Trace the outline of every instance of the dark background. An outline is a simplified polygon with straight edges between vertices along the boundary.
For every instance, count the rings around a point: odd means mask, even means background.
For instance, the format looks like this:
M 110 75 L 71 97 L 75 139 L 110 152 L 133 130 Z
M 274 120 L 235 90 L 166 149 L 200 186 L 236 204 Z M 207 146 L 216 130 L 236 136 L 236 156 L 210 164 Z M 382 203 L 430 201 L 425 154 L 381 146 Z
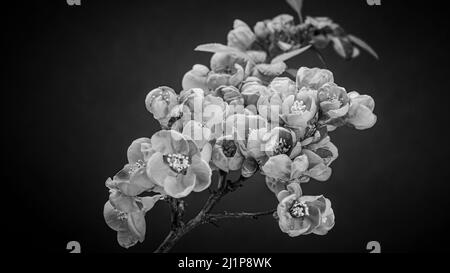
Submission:
M 285 13 L 295 14 L 283 0 L 221 1 L 83 1 L 81 6 L 68 6 L 65 0 L 18 2 L 3 12 L 4 67 L 2 120 L 4 125 L 3 164 L 5 169 L 2 173 L 4 225 L 9 231 L 2 236 L 10 240 L 9 249 L 66 252 L 67 241 L 80 241 L 83 252 L 151 252 L 162 241 L 169 228 L 169 210 L 162 201 L 147 215 L 147 241 L 128 250 L 123 249 L 116 243 L 116 233 L 105 225 L 102 212 L 108 193 L 103 181 L 120 170 L 126 159 L 126 149 L 133 139 L 151 135 L 158 130 L 158 124 L 144 108 L 144 99 L 148 91 L 160 85 L 168 85 L 179 91 L 183 74 L 195 63 L 209 64 L 210 54 L 192 51 L 196 45 L 209 42 L 226 42 L 226 35 L 236 17 L 253 26 L 257 21 Z M 312 181 L 303 188 L 307 194 L 322 194 L 331 199 L 336 216 L 336 226 L 326 237 L 306 236 L 290 238 L 279 230 L 278 224 L 270 217 L 257 220 L 229 220 L 220 222 L 220 227 L 202 226 L 184 237 L 173 250 L 177 252 L 366 252 L 367 241 L 380 241 L 383 252 L 438 251 L 448 249 L 448 196 L 449 192 L 448 157 L 448 63 L 446 12 L 443 5 L 436 2 L 382 1 L 382 6 L 368 6 L 365 0 L 332 1 L 328 0 L 305 0 L 304 15 L 329 16 L 351 33 L 364 39 L 376 49 L 381 59 L 377 62 L 366 53 L 351 62 L 342 60 L 330 49 L 323 52 L 337 82 L 348 90 L 369 94 L 375 99 L 378 124 L 366 132 L 343 128 L 332 134 L 332 140 L 339 149 L 340 157 L 333 164 L 333 177 L 326 183 Z M 255 176 L 240 190 L 226 197 L 216 210 L 253 211 L 272 209 L 278 203 L 260 176 Z M 321 65 L 315 55 L 307 53 L 288 63 L 292 67 Z M 189 195 L 188 200 L 190 215 L 204 202 L 207 193 Z

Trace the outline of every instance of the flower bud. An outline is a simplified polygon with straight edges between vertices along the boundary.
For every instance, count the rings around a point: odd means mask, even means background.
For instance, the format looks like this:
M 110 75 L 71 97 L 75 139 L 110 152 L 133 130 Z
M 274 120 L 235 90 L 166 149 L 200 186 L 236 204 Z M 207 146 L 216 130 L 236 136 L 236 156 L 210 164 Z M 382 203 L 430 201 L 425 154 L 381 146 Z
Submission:
M 220 53 L 216 53 L 211 57 L 210 62 L 210 66 L 212 71 L 218 73 L 223 73 L 230 74 L 235 68 L 235 64 L 239 64 L 240 66 L 245 67 L 246 63 L 246 61 L 242 58 L 238 57 L 234 54 L 228 53 L 218 52 Z
M 290 79 L 286 77 L 277 77 L 270 83 L 269 88 L 271 91 L 276 92 L 281 94 L 283 98 L 285 98 L 296 93 L 297 90 L 296 83 Z
M 357 129 L 362 130 L 371 128 L 375 124 L 377 120 L 377 116 L 373 112 L 375 107 L 375 103 L 371 96 L 365 95 L 361 95 L 356 92 L 350 92 L 348 95 L 350 99 L 350 107 L 348 111 L 348 116 L 346 121 Z
M 200 88 L 207 92 L 208 88 L 206 83 L 208 72 L 209 74 L 209 70 L 206 66 L 199 64 L 195 64 L 192 69 L 185 74 L 183 78 L 182 83 L 183 90 L 187 90 L 193 88 Z
M 262 21 L 259 22 L 258 21 L 254 27 L 254 32 L 257 38 L 258 37 L 260 39 L 266 39 L 270 34 L 271 33 L 268 27 L 267 26 L 266 22 Z
M 244 101 L 245 105 L 256 105 L 258 100 L 262 93 L 263 94 L 268 94 L 267 87 L 263 85 L 259 79 L 255 77 L 248 77 L 244 83 L 241 88 L 241 93 L 244 98 Z
M 220 97 L 227 103 L 230 105 L 244 105 L 244 99 L 243 97 L 237 88 L 233 86 L 219 86 L 215 91 L 215 96 Z
M 334 78 L 332 72 L 328 70 L 324 69 L 314 68 L 311 69 L 306 67 L 301 67 L 297 73 L 296 79 L 297 87 L 300 89 L 304 87 L 313 89 L 317 90 L 325 84 L 334 82 Z
M 245 51 L 251 47 L 256 38 L 254 33 L 252 31 L 247 24 L 240 20 L 235 20 L 234 23 L 234 29 L 229 32 L 227 37 L 228 41 L 228 46 L 236 48 Z
M 145 102 L 146 108 L 149 112 L 153 114 L 154 118 L 162 123 L 166 123 L 170 111 L 177 103 L 177 95 L 173 89 L 169 87 L 163 86 L 157 88 L 150 91 L 146 97 Z
M 333 83 L 328 83 L 319 88 L 318 94 L 319 104 L 322 112 L 329 118 L 333 119 L 342 117 L 347 114 L 349 107 L 349 103 L 350 101 L 344 88 L 340 87 Z
M 207 80 L 207 84 L 209 88 L 210 89 L 214 90 L 220 86 L 224 85 L 229 86 L 237 86 L 243 81 L 245 74 L 244 70 L 242 66 L 236 63 L 233 69 L 228 71 L 220 72 L 213 72 L 209 74 Z
M 289 28 L 290 27 L 294 25 L 294 17 L 290 15 L 286 14 L 282 14 L 275 17 L 270 21 L 269 26 L 273 31 L 279 32 L 288 30 Z

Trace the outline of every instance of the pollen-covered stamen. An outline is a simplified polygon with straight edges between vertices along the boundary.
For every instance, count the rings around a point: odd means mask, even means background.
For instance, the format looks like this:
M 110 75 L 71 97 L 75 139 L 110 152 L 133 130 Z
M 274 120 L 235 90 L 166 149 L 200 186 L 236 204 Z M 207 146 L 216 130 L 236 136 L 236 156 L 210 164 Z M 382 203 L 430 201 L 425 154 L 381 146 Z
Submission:
M 332 102 L 335 103 L 333 102 L 338 102 L 342 103 L 342 99 L 336 94 L 333 93 L 333 94 L 328 93 L 326 97 L 328 101 Z
M 182 154 L 167 154 L 169 155 L 164 155 L 163 158 L 164 162 L 174 171 L 177 173 L 180 173 L 185 174 L 191 163 L 191 159 L 187 156 Z
M 294 145 L 294 141 L 293 136 L 291 132 L 285 129 L 279 129 L 275 132 L 277 132 L 277 137 L 273 143 L 273 147 L 272 152 L 273 150 L 274 155 L 285 154 L 289 153 Z
M 301 201 L 295 201 L 289 210 L 290 215 L 295 218 L 301 218 L 299 217 L 309 216 L 309 209 L 305 202 Z
M 124 212 L 116 209 L 115 210 L 117 213 L 117 218 L 122 221 L 123 221 L 127 220 L 128 214 Z
M 290 151 L 292 147 L 289 142 L 285 139 L 283 138 L 279 138 L 277 143 L 275 145 L 273 152 L 277 155 L 282 154 L 286 154 Z
M 232 140 L 224 140 L 222 143 L 222 149 L 225 156 L 230 158 L 234 156 L 236 154 L 237 148 L 237 147 L 234 141 Z
M 150 104 L 153 104 L 153 101 L 158 98 L 164 101 L 168 104 L 170 103 L 170 91 L 160 88 L 158 91 L 153 94 L 152 95 L 150 98 Z
M 291 107 L 291 113 L 296 114 L 301 114 L 305 112 L 307 107 L 302 100 L 296 100 Z
M 139 160 L 131 166 L 128 172 L 130 173 L 128 174 L 132 174 L 139 169 L 142 168 L 146 167 L 146 163 L 142 160 Z

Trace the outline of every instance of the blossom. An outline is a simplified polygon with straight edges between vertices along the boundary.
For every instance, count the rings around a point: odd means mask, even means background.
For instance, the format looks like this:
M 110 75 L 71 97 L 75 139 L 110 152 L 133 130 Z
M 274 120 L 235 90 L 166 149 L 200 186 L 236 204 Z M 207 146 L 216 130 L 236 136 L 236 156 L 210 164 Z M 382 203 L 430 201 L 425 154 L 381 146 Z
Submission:
M 263 63 L 255 64 L 248 70 L 251 70 L 251 75 L 259 78 L 264 83 L 269 83 L 275 78 L 279 76 L 286 70 L 287 66 L 284 62 L 278 62 L 274 63 Z
M 307 88 L 303 88 L 294 95 L 290 95 L 282 102 L 281 113 L 281 118 L 285 123 L 287 127 L 294 128 L 296 129 L 299 137 L 303 137 L 310 122 L 316 117 L 317 111 L 317 91 Z
M 275 17 L 267 23 L 269 29 L 273 32 L 280 32 L 285 31 L 294 25 L 294 17 L 288 14 L 281 14 Z
M 113 178 L 106 181 L 106 186 L 111 189 L 114 188 L 129 196 L 136 196 L 145 191 L 163 192 L 162 188 L 160 188 L 152 178 L 147 175 L 146 170 L 147 161 L 153 153 L 150 139 L 146 138 L 139 138 L 132 142 L 127 151 L 128 162 L 121 171 L 118 172 Z
M 183 90 L 188 90 L 192 88 L 198 88 L 203 89 L 205 93 L 207 93 L 209 89 L 207 85 L 207 78 L 209 71 L 210 73 L 209 68 L 205 66 L 200 64 L 197 64 L 192 67 L 192 69 L 185 74 L 182 80 L 182 84 Z
M 241 152 L 238 144 L 235 139 L 232 135 L 229 135 L 218 138 L 213 148 L 212 157 L 212 161 L 216 167 L 226 172 L 231 171 L 235 171 L 240 169 L 244 160 L 244 158 Z
M 350 100 L 345 89 L 340 87 L 333 83 L 327 83 L 318 89 L 318 98 L 321 111 L 325 114 L 328 118 L 333 119 L 339 118 L 345 116 L 348 112 L 350 104 Z
M 377 120 L 377 116 L 373 112 L 375 105 L 373 98 L 367 95 L 361 95 L 356 92 L 351 92 L 347 95 L 350 99 L 350 106 L 348 111 L 348 115 L 346 119 L 346 122 L 352 125 L 357 129 L 362 130 L 370 128 L 375 124 Z
M 153 114 L 154 118 L 158 120 L 163 126 L 167 126 L 168 122 L 170 118 L 170 112 L 174 106 L 178 104 L 178 97 L 174 90 L 169 87 L 164 86 L 151 90 L 147 95 L 145 101 L 146 108 L 149 112 Z
M 271 122 L 273 122 L 278 123 L 280 117 L 283 100 L 282 95 L 279 93 L 273 93 L 271 94 L 266 96 L 262 96 L 258 99 L 257 104 L 258 113 L 264 118 Z
M 258 22 L 256 24 L 254 27 L 254 31 L 256 35 L 258 38 L 263 40 L 274 34 L 278 32 L 285 32 L 294 26 L 294 18 L 290 15 L 286 14 L 282 14 L 277 16 L 270 20 L 266 20 Z
M 269 88 L 271 92 L 275 92 L 281 94 L 281 95 L 283 99 L 288 97 L 291 95 L 295 95 L 297 91 L 296 83 L 290 79 L 286 77 L 278 77 L 274 79 L 271 82 L 268 87 Z
M 313 68 L 301 67 L 297 72 L 296 79 L 296 83 L 298 88 L 300 89 L 304 87 L 312 89 L 317 90 L 325 84 L 328 83 L 333 83 L 334 79 L 333 75 L 331 71 L 325 69 Z
M 123 247 L 128 248 L 134 245 L 138 242 L 143 242 L 145 238 L 146 228 L 145 214 L 153 207 L 156 202 L 162 198 L 162 196 L 158 195 L 143 197 L 131 197 L 126 195 L 115 189 L 111 189 L 110 192 L 109 201 L 105 203 L 103 212 L 106 224 L 113 230 L 117 231 L 117 239 L 119 244 Z
M 322 196 L 302 196 L 302 192 L 300 187 L 297 183 L 288 184 L 287 190 L 281 191 L 278 195 L 279 204 L 277 208 L 277 214 L 278 216 L 280 229 L 285 233 L 292 237 L 296 237 L 302 235 L 307 235 L 313 233 L 319 235 L 325 235 L 329 230 L 333 228 L 335 221 L 334 213 L 332 209 L 330 200 Z
M 236 140 L 241 141 L 247 141 L 251 132 L 258 129 L 267 127 L 267 120 L 262 117 L 263 116 L 257 115 L 235 114 L 228 116 L 225 122 L 224 131 L 223 135 L 231 135 L 236 136 Z
M 280 153 L 270 157 L 261 168 L 265 175 L 279 181 L 284 183 L 297 182 L 308 182 L 310 178 L 312 178 L 318 181 L 327 181 L 331 175 L 332 171 L 330 167 L 331 163 L 338 157 L 338 150 L 331 142 L 328 135 L 318 142 L 301 148 L 298 143 L 295 148 L 289 153 Z
M 207 162 L 202 159 L 200 152 L 196 144 L 192 140 L 178 132 L 173 130 L 163 130 L 154 134 L 151 139 L 151 144 L 154 152 L 148 160 L 146 169 L 148 177 L 152 177 L 155 182 L 164 189 L 165 193 L 175 198 L 181 198 L 186 196 L 192 192 L 200 192 L 208 188 L 211 182 L 211 170 Z
M 265 157 L 269 157 L 281 154 L 288 154 L 292 151 L 295 146 L 296 142 L 296 138 L 295 133 L 291 130 L 281 127 L 277 127 L 270 129 L 265 127 L 255 130 L 251 131 L 244 150 L 244 154 L 251 157 L 255 158 L 258 162 L 265 161 Z
M 248 77 L 243 83 L 240 90 L 242 95 L 244 99 L 244 104 L 248 106 L 249 105 L 255 105 L 256 107 L 258 100 L 261 95 L 268 95 L 268 91 L 266 86 L 262 84 L 261 80 L 259 78 L 255 77 Z
M 177 120 L 176 121 L 172 128 L 179 130 L 182 130 L 183 126 L 190 120 L 195 120 L 202 121 L 203 102 L 204 104 L 205 93 L 203 89 L 199 88 L 192 88 L 190 89 L 181 91 L 179 97 L 179 104 L 175 106 L 171 112 L 170 116 Z
M 222 85 L 224 86 L 220 86 L 215 90 L 214 95 L 223 99 L 228 105 L 236 107 L 237 106 L 243 106 L 244 104 L 244 99 L 242 95 L 239 90 L 239 89 L 233 86 L 226 86 Z
M 255 35 L 250 28 L 246 23 L 240 20 L 235 20 L 234 23 L 233 28 L 234 29 L 229 32 L 227 37 L 228 41 L 228 46 L 234 47 L 243 51 L 245 51 L 251 47 L 256 38 Z
M 233 54 L 229 53 L 215 53 L 212 57 L 210 62 L 211 70 L 207 77 L 206 83 L 209 89 L 214 90 L 218 87 L 223 85 L 228 86 L 237 86 L 244 80 L 245 74 L 244 68 L 246 64 L 245 60 L 242 59 Z

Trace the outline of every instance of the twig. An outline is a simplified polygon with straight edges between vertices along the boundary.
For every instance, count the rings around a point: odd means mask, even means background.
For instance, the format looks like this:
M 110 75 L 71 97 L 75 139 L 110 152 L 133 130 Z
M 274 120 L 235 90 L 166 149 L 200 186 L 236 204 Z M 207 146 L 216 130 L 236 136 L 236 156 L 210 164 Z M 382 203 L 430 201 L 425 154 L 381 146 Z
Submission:
M 216 221 L 223 219 L 236 219 L 241 218 L 256 219 L 262 216 L 273 214 L 274 210 L 270 211 L 253 213 L 242 212 L 236 213 L 226 213 L 211 214 L 210 212 L 221 199 L 224 196 L 242 186 L 242 182 L 247 179 L 241 176 L 239 179 L 233 182 L 227 179 L 227 172 L 221 172 L 219 177 L 218 190 L 211 193 L 204 206 L 196 216 L 186 223 L 183 223 L 184 201 L 173 198 L 168 198 L 172 213 L 172 225 L 171 230 L 164 240 L 155 251 L 155 253 L 164 253 L 169 252 L 178 241 L 180 239 L 187 233 L 196 227 L 203 224 L 209 223 L 217 226 Z
M 271 215 L 276 211 L 275 209 L 267 211 L 252 213 L 244 212 L 240 212 L 230 213 L 226 212 L 218 214 L 210 214 L 208 215 L 209 219 L 214 221 L 224 219 L 237 219 L 241 218 L 258 219 L 259 217 Z

